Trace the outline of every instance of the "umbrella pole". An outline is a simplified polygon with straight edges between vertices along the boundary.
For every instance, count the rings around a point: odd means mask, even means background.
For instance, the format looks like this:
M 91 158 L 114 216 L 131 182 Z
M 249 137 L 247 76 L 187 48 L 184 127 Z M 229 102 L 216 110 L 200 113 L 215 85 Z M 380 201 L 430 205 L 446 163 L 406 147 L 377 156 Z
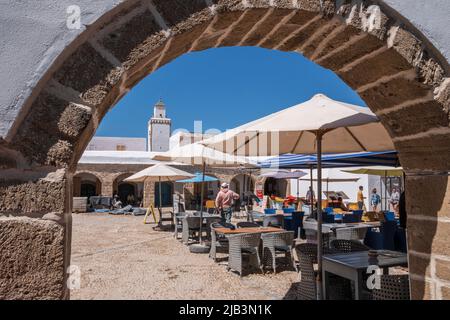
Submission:
M 202 245 L 202 235 L 203 217 L 203 209 L 204 191 L 205 174 L 206 168 L 206 162 L 203 162 L 202 179 L 201 186 L 201 190 L 200 209 L 200 220 L 199 239 L 200 245 Z
M 314 200 L 313 193 L 313 176 L 312 178 L 313 172 L 313 167 L 314 166 L 310 165 L 310 186 L 311 188 L 310 199 L 308 199 L 310 202 L 310 215 L 314 216 L 313 215 L 313 198 Z
M 162 195 L 161 180 L 161 176 L 159 176 L 159 211 L 160 215 L 158 223 L 159 224 L 161 223 L 162 215 Z
M 389 211 L 387 201 L 387 172 L 385 169 L 384 182 L 384 188 L 385 186 L 384 193 L 385 210 L 385 211 Z
M 317 290 L 319 300 L 322 300 L 323 296 L 322 279 L 322 264 L 323 246 L 322 223 L 322 182 L 322 135 L 321 131 L 316 133 L 317 149 L 317 179 L 318 183 L 317 192 L 318 193 L 317 200 L 318 201 L 317 208 L 317 228 L 318 246 L 317 250 L 318 256 L 318 274 L 317 279 L 318 283 Z

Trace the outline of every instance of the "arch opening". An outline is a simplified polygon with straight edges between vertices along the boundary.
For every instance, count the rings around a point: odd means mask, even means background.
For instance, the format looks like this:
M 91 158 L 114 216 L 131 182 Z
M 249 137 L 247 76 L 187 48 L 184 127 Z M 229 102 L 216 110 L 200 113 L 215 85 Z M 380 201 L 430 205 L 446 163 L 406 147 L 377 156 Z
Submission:
M 22 195 L 13 203 L 2 200 L 2 211 L 26 214 L 34 212 L 56 212 L 63 214 L 69 211 L 65 199 L 69 194 L 66 184 L 88 142 L 107 111 L 137 83 L 144 77 L 184 53 L 222 46 L 255 46 L 284 51 L 294 51 L 335 72 L 361 96 L 371 110 L 377 114 L 392 137 L 407 175 L 409 225 L 410 271 L 414 276 L 411 293 L 414 298 L 441 297 L 446 292 L 434 282 L 426 281 L 428 267 L 434 254 L 449 256 L 448 246 L 444 240 L 449 228 L 440 222 L 439 217 L 448 213 L 448 175 L 450 159 L 449 103 L 450 85 L 447 64 L 434 55 L 435 50 L 419 34 L 384 5 L 380 7 L 377 27 L 371 24 L 369 5 L 364 2 L 357 4 L 343 2 L 337 8 L 334 1 L 297 1 L 297 6 L 288 1 L 247 1 L 248 6 L 243 6 L 241 1 L 215 1 L 190 1 L 185 5 L 171 1 L 156 1 L 156 9 L 171 32 L 166 32 L 143 2 L 127 1 L 115 11 L 89 28 L 82 40 L 68 50 L 43 79 L 28 102 L 28 110 L 16 125 L 17 131 L 1 146 L 7 169 L 21 170 L 25 168 L 34 172 L 32 183 L 10 179 L 3 184 L 13 192 L 23 187 L 37 190 L 38 197 L 47 198 L 25 212 L 21 204 L 27 201 L 27 195 Z M 39 183 L 53 183 L 51 190 L 63 190 L 43 196 Z M 50 175 L 54 181 L 45 180 L 49 167 L 59 174 Z M 67 265 L 71 250 L 63 249 Z M 208 3 L 216 3 L 215 11 L 208 8 Z M 429 186 L 433 186 L 433 196 L 426 191 Z

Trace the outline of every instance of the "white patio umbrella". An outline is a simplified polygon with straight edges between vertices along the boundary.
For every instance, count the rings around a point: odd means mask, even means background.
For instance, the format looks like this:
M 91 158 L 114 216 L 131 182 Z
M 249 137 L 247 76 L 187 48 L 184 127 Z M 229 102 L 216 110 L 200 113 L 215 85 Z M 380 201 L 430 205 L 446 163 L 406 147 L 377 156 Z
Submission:
M 376 116 L 369 109 L 333 100 L 322 94 L 317 94 L 312 99 L 250 123 L 203 141 L 203 145 L 225 152 L 239 155 L 252 156 L 258 156 L 277 155 L 286 153 L 303 154 L 310 154 L 317 153 L 318 182 L 322 180 L 321 167 L 321 160 L 322 152 L 335 153 L 394 150 L 393 143 L 386 130 L 381 124 Z M 318 279 L 321 283 L 323 242 L 321 230 L 322 228 L 321 183 L 318 183 L 318 212 L 317 216 L 318 224 Z M 321 299 L 322 288 L 319 284 L 318 293 Z
M 371 166 L 373 167 L 368 167 L 351 170 L 341 170 L 344 172 L 352 174 L 363 174 L 374 175 L 384 177 L 385 182 L 384 195 L 384 207 L 387 211 L 387 193 L 386 182 L 387 184 L 386 177 L 403 177 L 403 167 L 376 166 Z M 380 179 L 380 194 L 382 191 L 382 185 Z
M 199 143 L 194 143 L 171 149 L 166 152 L 155 154 L 152 158 L 153 160 L 168 161 L 174 161 L 186 164 L 195 165 L 202 165 L 202 175 L 200 211 L 200 219 L 204 218 L 203 217 L 204 183 L 206 170 L 206 166 L 219 167 L 254 167 L 257 165 L 245 157 L 231 155 L 206 147 Z M 208 253 L 209 248 L 203 245 L 202 236 L 202 224 L 200 224 L 200 229 L 199 236 L 200 244 L 195 246 L 191 246 L 191 251 L 198 253 Z
M 175 168 L 163 163 L 160 163 L 145 169 L 125 179 L 124 181 L 135 182 L 145 182 L 151 180 L 158 180 L 159 184 L 159 209 L 161 214 L 162 197 L 161 184 L 162 181 L 172 181 L 172 182 L 183 179 L 191 178 L 195 176 L 195 175 L 179 169 Z M 157 222 L 160 223 L 161 221 Z

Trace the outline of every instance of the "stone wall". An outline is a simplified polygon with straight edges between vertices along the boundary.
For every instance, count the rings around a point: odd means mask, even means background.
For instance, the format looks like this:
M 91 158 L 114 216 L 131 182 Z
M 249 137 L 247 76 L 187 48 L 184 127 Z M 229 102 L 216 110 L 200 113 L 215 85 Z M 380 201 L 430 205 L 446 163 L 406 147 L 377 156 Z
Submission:
M 448 298 L 450 279 L 444 264 L 450 257 L 446 236 L 449 224 L 448 213 L 450 154 L 449 102 L 450 90 L 448 53 L 436 48 L 434 39 L 428 39 L 426 28 L 419 30 L 409 21 L 383 1 L 285 0 L 157 0 L 149 1 L 128 0 L 90 17 L 90 26 L 73 41 L 66 44 L 56 59 L 49 58 L 56 48 L 50 48 L 46 70 L 23 81 L 32 85 L 4 105 L 0 128 L 8 133 L 0 141 L 0 215 L 27 215 L 39 219 L 51 212 L 61 215 L 70 212 L 71 181 L 78 160 L 106 112 L 137 83 L 144 77 L 184 53 L 216 47 L 248 45 L 300 53 L 322 66 L 332 70 L 354 89 L 380 118 L 391 136 L 407 175 L 408 235 L 412 293 L 413 298 Z M 0 239 L 7 242 L 21 232 L 19 225 L 25 221 L 14 217 L 18 224 L 0 221 L 14 227 L 8 237 Z M 65 242 L 59 249 L 70 254 L 70 225 L 65 224 Z M 52 278 L 40 278 L 36 267 L 36 283 L 52 288 Z M 435 12 L 448 12 L 449 3 L 440 1 Z M 0 286 L 0 296 L 13 297 L 5 291 L 6 286 Z M 9 249 L 0 245 L 1 256 L 8 255 Z M 27 288 L 27 281 L 16 280 L 19 287 Z M 36 298 L 48 298 L 49 294 L 35 294 Z M 111 193 L 111 186 L 105 184 L 105 193 Z M 17 171 L 24 174 L 19 180 Z M 59 297 L 68 296 L 61 291 Z M 430 200 L 430 190 L 435 192 Z M 64 263 L 69 261 L 66 253 Z M 18 265 L 26 260 L 17 260 Z

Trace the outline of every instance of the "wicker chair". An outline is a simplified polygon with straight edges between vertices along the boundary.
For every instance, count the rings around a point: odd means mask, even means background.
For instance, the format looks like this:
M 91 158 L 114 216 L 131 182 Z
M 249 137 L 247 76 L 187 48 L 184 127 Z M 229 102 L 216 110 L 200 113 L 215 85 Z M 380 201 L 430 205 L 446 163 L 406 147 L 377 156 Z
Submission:
M 190 216 L 186 216 L 183 220 L 182 243 L 186 244 L 188 243 L 190 238 L 192 238 L 195 234 L 200 232 L 200 227 L 201 221 L 198 217 Z
M 263 226 L 266 227 L 275 227 L 284 228 L 284 216 L 282 215 L 267 215 L 264 217 Z
M 244 221 L 242 222 L 238 222 L 237 224 L 237 228 L 256 228 L 260 227 L 260 225 L 254 222 L 250 222 Z
M 296 253 L 299 260 L 299 273 L 298 294 L 300 299 L 305 300 L 317 300 L 317 288 L 316 281 L 317 273 L 314 269 L 314 266 L 317 262 L 317 244 L 303 243 L 297 245 L 295 248 Z M 351 298 L 351 287 L 349 282 L 342 278 L 336 276 L 330 275 L 330 279 L 329 296 L 331 300 L 339 300 Z M 335 253 L 333 250 L 325 248 L 324 247 L 323 254 Z
M 380 289 L 376 289 L 372 290 L 372 300 L 410 300 L 409 279 L 409 275 L 381 275 L 380 282 Z
M 230 229 L 234 227 L 233 225 L 228 225 L 225 223 L 213 222 L 215 223 L 211 223 L 210 227 L 211 241 L 211 247 L 209 255 L 209 258 L 214 259 L 212 260 L 216 261 L 216 254 L 219 253 L 228 253 L 229 247 L 229 243 L 228 239 L 224 236 L 223 235 L 219 235 L 215 232 L 215 228 L 230 228 Z
M 305 229 L 305 236 L 307 241 L 314 244 L 317 243 L 317 230 L 309 229 Z M 334 234 L 333 232 L 329 232 L 325 233 L 326 232 L 322 233 L 323 243 L 323 247 L 325 248 L 329 248 L 330 243 L 334 238 L 335 240 Z
M 211 226 L 212 224 L 221 222 L 222 218 L 219 216 L 212 216 L 205 218 L 206 222 L 206 226 L 204 223 L 204 230 L 206 233 L 208 239 L 211 239 Z
M 365 236 L 367 232 L 367 227 L 357 228 L 352 227 L 354 228 L 337 228 L 335 231 L 336 235 L 336 239 L 351 240 L 364 240 Z
M 261 267 L 261 262 L 259 252 L 259 246 L 261 239 L 261 233 L 248 233 L 244 234 L 236 234 L 228 236 L 229 244 L 229 252 L 228 269 L 230 269 L 238 272 L 242 278 L 243 272 L 243 255 L 249 256 L 249 263 L 250 265 L 260 269 Z
M 275 274 L 276 272 L 276 253 L 281 252 L 285 254 L 285 258 L 293 265 L 295 265 L 293 262 L 292 248 L 294 237 L 294 231 L 284 231 L 286 232 L 281 232 L 262 234 L 261 236 L 262 240 L 263 252 L 263 271 L 266 265 L 270 263 Z
M 359 241 L 353 240 L 335 239 L 330 242 L 330 247 L 332 250 L 336 250 L 337 252 L 341 252 L 345 253 L 361 251 L 366 251 L 370 250 L 370 248 L 366 246 Z
M 178 239 L 178 233 L 181 232 L 182 232 L 183 225 L 182 218 L 184 218 L 186 214 L 183 212 L 179 212 L 181 213 L 175 213 L 174 218 L 174 238 L 177 239 Z

